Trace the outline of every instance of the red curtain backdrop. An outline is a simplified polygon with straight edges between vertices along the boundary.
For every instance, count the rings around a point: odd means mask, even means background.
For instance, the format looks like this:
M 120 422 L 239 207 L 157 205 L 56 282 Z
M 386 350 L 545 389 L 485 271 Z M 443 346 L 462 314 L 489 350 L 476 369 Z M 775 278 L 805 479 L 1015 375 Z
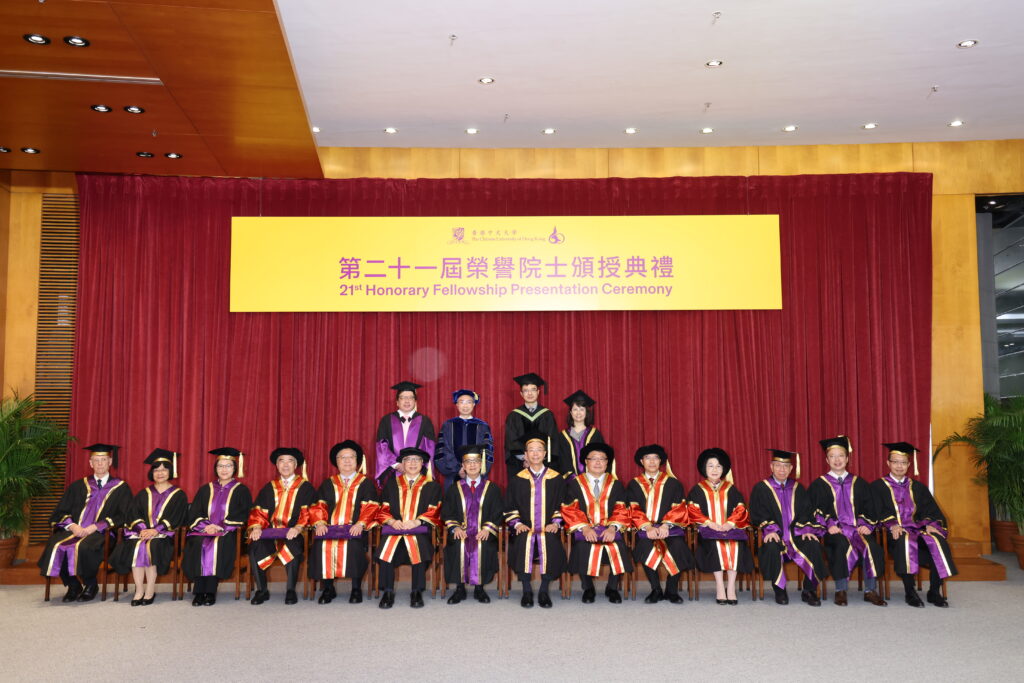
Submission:
M 466 386 L 481 394 L 477 415 L 492 424 L 500 448 L 505 414 L 521 402 L 513 376 L 534 370 L 547 379 L 551 391 L 541 399 L 565 423 L 564 397 L 581 388 L 596 399 L 596 424 L 618 452 L 619 477 L 634 476 L 633 451 L 643 443 L 665 444 L 677 474 L 688 487 L 696 480 L 695 459 L 702 448 L 719 445 L 732 454 L 737 482 L 745 492 L 768 473 L 768 447 L 800 451 L 804 484 L 827 470 L 816 440 L 845 432 L 854 442 L 851 470 L 871 479 L 885 472 L 882 441 L 907 440 L 927 452 L 929 439 L 931 293 L 930 174 L 867 174 L 826 176 L 560 180 L 266 180 L 80 175 L 82 217 L 78 321 L 71 429 L 83 446 L 99 440 L 122 445 L 120 474 L 135 488 L 146 483 L 143 457 L 156 446 L 183 453 L 181 484 L 190 493 L 212 476 L 210 449 L 231 444 L 247 453 L 247 482 L 256 487 L 272 475 L 268 452 L 281 444 L 304 449 L 315 484 L 332 472 L 326 453 L 334 442 L 355 437 L 371 454 L 377 420 L 395 407 L 390 385 L 405 379 L 421 382 L 420 409 L 438 425 L 454 413 L 450 392 Z M 228 313 L 231 216 L 747 214 L 778 213 L 781 218 L 783 305 L 782 311 L 577 312 L 368 314 Z M 87 472 L 85 453 L 71 452 L 69 479 Z M 504 486 L 505 469 L 500 450 L 493 479 Z

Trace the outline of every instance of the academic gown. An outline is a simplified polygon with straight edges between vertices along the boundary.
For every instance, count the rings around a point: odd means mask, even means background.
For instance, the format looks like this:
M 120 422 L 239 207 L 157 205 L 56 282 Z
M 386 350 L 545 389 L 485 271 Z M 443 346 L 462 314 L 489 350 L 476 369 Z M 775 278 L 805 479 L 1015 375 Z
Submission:
M 806 540 L 801 537 L 808 533 L 820 538 L 825 530 L 814 521 L 809 495 L 801 484 L 789 479 L 780 484 L 773 477 L 759 482 L 753 487 L 749 509 L 751 523 L 760 530 L 762 541 L 758 554 L 761 573 L 764 578 L 780 589 L 785 590 L 787 582 L 784 567 L 786 561 L 792 561 L 802 570 L 808 581 L 816 587 L 820 580 L 827 575 L 820 542 L 816 539 Z M 779 534 L 781 541 L 764 542 L 764 537 L 773 533 Z
M 445 492 L 441 514 L 446 529 L 447 541 L 444 553 L 445 579 L 448 583 L 467 583 L 471 585 L 486 585 L 491 581 L 498 569 L 498 531 L 504 516 L 504 501 L 500 489 L 490 481 L 481 478 L 474 492 L 468 481 L 460 481 Z M 491 531 L 486 541 L 477 541 L 476 534 L 483 529 Z M 467 532 L 466 540 L 455 539 L 453 531 L 460 528 Z
M 396 411 L 382 417 L 378 426 L 375 449 L 376 456 L 374 478 L 379 489 L 384 489 L 388 481 L 396 475 L 395 465 L 400 451 L 407 447 L 417 447 L 428 453 L 433 462 L 436 448 L 436 433 L 431 420 L 426 416 L 418 412 L 413 414 L 407 434 L 403 430 L 400 414 Z
M 876 526 L 875 505 L 870 485 L 866 480 L 848 473 L 841 483 L 829 474 L 823 475 L 811 483 L 808 491 L 814 511 L 814 521 L 824 529 L 824 541 L 829 571 L 834 579 L 848 578 L 854 567 L 862 563 L 866 577 L 879 577 L 884 569 L 882 551 L 873 534 L 861 536 L 856 528 L 864 525 L 873 531 Z M 838 534 L 828 534 L 829 527 L 835 525 L 842 531 Z
M 94 477 L 90 476 L 73 482 L 66 489 L 49 519 L 55 527 L 37 564 L 43 576 L 59 576 L 63 558 L 67 557 L 68 574 L 83 577 L 95 577 L 102 561 L 104 534 L 108 529 L 123 525 L 133 498 L 127 483 L 110 476 L 102 489 L 98 487 Z M 86 527 L 96 523 L 97 531 L 79 540 L 66 528 L 73 523 Z
M 524 461 L 512 454 L 513 450 L 524 451 L 522 439 L 529 432 L 536 431 L 547 436 L 547 454 L 545 465 L 561 473 L 571 472 L 571 464 L 557 462 L 557 455 L 553 452 L 558 436 L 558 430 L 553 413 L 539 404 L 534 412 L 530 413 L 524 404 L 516 408 L 507 415 L 505 423 L 505 444 L 504 451 L 509 479 L 525 467 Z
M 184 491 L 173 484 L 161 494 L 152 484 L 136 494 L 130 509 L 129 521 L 126 525 L 121 539 L 111 555 L 111 566 L 117 573 L 126 574 L 134 567 L 155 566 L 159 575 L 167 574 L 175 551 L 174 537 L 176 529 L 184 525 L 188 515 L 188 499 Z M 158 535 L 147 541 L 140 541 L 139 533 L 146 529 L 157 529 Z
M 380 508 L 377 491 L 371 479 L 360 472 L 356 472 L 347 486 L 339 473 L 324 480 L 318 492 L 318 502 L 310 508 L 310 523 L 315 527 L 327 525 L 328 531 L 323 538 L 314 535 L 308 566 L 308 577 L 319 580 L 362 577 L 368 565 L 367 556 L 367 531 L 377 525 L 376 519 Z M 351 537 L 348 532 L 350 527 L 358 522 L 364 525 L 364 532 L 357 537 Z
M 686 528 L 689 524 L 688 507 L 682 483 L 675 477 L 661 471 L 652 483 L 644 474 L 635 478 L 627 486 L 627 500 L 630 506 L 632 524 L 637 530 L 633 559 L 651 569 L 656 570 L 663 564 L 671 576 L 694 567 L 694 557 L 687 543 Z M 647 538 L 646 529 L 652 525 L 669 524 L 669 537 L 652 541 Z
M 458 474 L 461 468 L 461 462 L 457 455 L 458 448 L 465 445 L 484 444 L 486 457 L 483 474 L 486 478 L 492 467 L 494 459 L 493 451 L 494 447 L 492 434 L 488 423 L 476 417 L 465 419 L 457 416 L 445 421 L 442 425 L 437 444 L 436 469 L 444 478 L 443 489 L 446 493 L 458 479 Z
M 377 562 L 388 562 L 396 566 L 406 564 L 414 565 L 423 562 L 429 562 L 433 555 L 432 533 L 441 524 L 441 486 L 435 481 L 429 480 L 422 472 L 411 485 L 408 477 L 402 474 L 389 481 L 384 488 L 376 521 L 381 524 L 381 540 L 376 556 Z M 385 523 L 392 520 L 407 520 L 417 519 L 421 524 L 412 530 L 397 530 Z
M 217 481 L 207 483 L 198 490 L 190 506 L 188 521 L 188 530 L 182 564 L 182 569 L 191 582 L 202 576 L 213 576 L 220 580 L 230 577 L 236 563 L 237 534 L 245 528 L 252 505 L 251 491 L 237 479 L 233 479 L 223 486 Z M 211 523 L 224 528 L 224 532 L 214 535 L 203 533 Z
M 505 520 L 509 530 L 508 565 L 517 573 L 532 573 L 534 563 L 539 564 L 542 574 L 550 578 L 556 577 L 564 571 L 566 556 L 560 533 L 548 533 L 542 529 L 550 523 L 562 524 L 561 505 L 565 497 L 566 481 L 559 471 L 546 467 L 536 479 L 527 467 L 511 476 L 506 493 Z M 530 530 L 517 535 L 514 527 L 521 522 Z
M 878 514 L 878 523 L 887 530 L 886 537 L 890 556 L 893 560 L 895 573 L 901 575 L 917 573 L 922 566 L 936 569 L 940 578 L 945 579 L 958 573 L 947 541 L 948 533 L 947 522 L 940 508 L 925 484 L 906 477 L 902 483 L 897 482 L 890 474 L 872 483 Z M 893 539 L 888 530 L 896 526 L 902 526 L 907 532 L 898 540 Z
M 273 533 L 280 534 L 290 528 L 309 525 L 309 509 L 317 500 L 316 490 L 309 481 L 296 473 L 287 490 L 279 477 L 262 487 L 249 514 L 246 531 L 247 535 L 253 528 L 280 530 Z M 249 544 L 249 551 L 260 569 L 265 571 L 278 559 L 284 566 L 293 561 L 302 562 L 304 550 L 302 533 L 292 539 L 263 537 Z
M 578 575 L 599 576 L 602 565 L 608 565 L 613 576 L 632 571 L 633 566 L 621 532 L 631 527 L 631 519 L 624 486 L 614 475 L 605 472 L 599 495 L 595 496 L 589 479 L 585 474 L 571 477 L 567 482 L 565 499 L 561 509 L 563 521 L 572 537 L 569 571 Z M 586 541 L 580 530 L 590 525 L 599 535 L 611 526 L 617 530 L 615 538 L 611 543 Z
M 734 570 L 741 572 L 753 572 L 752 556 L 748 547 L 746 530 L 749 526 L 748 513 L 743 496 L 732 482 L 723 481 L 717 492 L 705 479 L 694 486 L 688 494 L 688 506 L 689 521 L 698 527 L 698 540 L 696 565 L 703 572 Z M 727 532 L 716 532 L 705 525 L 710 521 L 722 524 L 733 521 L 735 528 Z
M 582 448 L 591 443 L 605 443 L 601 432 L 594 427 L 588 427 L 579 440 L 573 438 L 568 429 L 562 430 L 554 441 L 553 447 L 555 451 L 557 464 L 566 475 L 582 474 L 585 470 L 585 466 L 580 455 Z

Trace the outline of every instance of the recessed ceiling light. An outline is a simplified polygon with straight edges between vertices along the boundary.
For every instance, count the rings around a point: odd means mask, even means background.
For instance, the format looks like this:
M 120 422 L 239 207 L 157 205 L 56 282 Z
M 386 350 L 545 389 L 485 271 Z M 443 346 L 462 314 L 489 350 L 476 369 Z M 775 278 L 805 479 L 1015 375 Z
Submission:
M 0 153 L 9 153 L 10 151 L 10 149 L 4 146 L 0 146 Z
M 479 130 L 476 128 L 469 128 L 465 129 L 466 134 L 473 135 L 478 134 Z
M 133 114 L 139 114 L 144 113 L 145 109 L 136 105 L 130 105 L 124 107 L 124 111 Z
M 957 43 L 957 48 L 965 49 L 973 47 L 978 44 L 978 40 L 964 40 Z
M 797 127 L 799 126 L 790 124 L 791 125 L 786 125 L 783 129 L 784 132 L 794 132 L 799 128 Z
M 482 77 L 478 79 L 478 82 L 485 85 L 491 84 L 495 82 L 495 79 L 492 77 Z
M 551 128 L 546 128 L 541 131 L 545 135 L 551 135 L 555 134 L 556 130 L 557 129 Z
M 705 127 L 700 130 L 700 133 L 705 134 L 710 134 L 714 132 L 714 129 L 710 127 Z
M 398 131 L 398 129 L 393 127 L 388 127 L 383 130 L 387 134 L 396 134 Z
M 136 152 L 136 156 L 142 158 L 151 158 L 155 155 L 151 152 Z
M 990 205 L 996 205 L 997 203 L 997 201 L 995 200 L 991 200 L 987 203 Z
M 24 147 L 20 150 L 27 154 L 37 154 L 41 153 L 41 149 L 30 147 Z
M 705 62 L 705 66 L 709 68 L 714 68 L 721 67 L 724 63 L 723 61 L 715 59 Z
M 950 127 L 960 127 L 964 125 L 964 121 L 959 119 L 955 119 L 948 124 Z
M 74 47 L 86 47 L 90 45 L 90 41 L 87 39 L 80 36 L 71 35 L 73 36 L 64 36 L 63 41 L 68 45 Z
M 32 44 L 41 45 L 46 45 L 50 44 L 51 40 L 47 37 L 40 34 L 36 34 L 24 34 L 23 39 Z
M 637 133 L 638 129 L 634 127 L 626 127 L 628 128 L 624 129 L 624 133 L 628 135 L 633 135 Z
M 169 152 L 164 154 L 164 156 L 170 159 L 178 159 L 182 158 L 183 155 L 179 153 L 173 152 Z
M 311 129 L 314 134 L 320 133 L 321 131 L 320 127 L 317 126 L 313 126 Z
M 106 105 L 101 104 L 91 105 L 91 110 L 101 113 L 108 113 L 112 111 L 112 108 Z
M 873 122 L 871 122 L 863 124 L 862 128 L 869 130 L 877 128 L 878 124 Z

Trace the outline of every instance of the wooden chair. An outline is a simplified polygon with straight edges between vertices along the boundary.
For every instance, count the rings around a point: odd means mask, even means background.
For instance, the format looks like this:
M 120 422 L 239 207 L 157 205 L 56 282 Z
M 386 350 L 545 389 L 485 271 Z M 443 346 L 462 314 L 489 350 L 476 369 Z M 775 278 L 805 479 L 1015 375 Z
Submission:
M 635 595 L 635 588 L 633 584 L 634 572 L 624 572 L 620 580 L 620 592 L 623 597 L 628 598 Z M 571 599 L 573 580 L 572 574 L 568 572 L 563 572 L 561 590 L 563 599 Z M 575 541 L 571 533 L 563 532 L 567 558 L 571 556 L 572 547 Z M 632 553 L 632 538 L 628 530 L 622 533 L 627 553 Z M 602 564 L 599 576 L 595 578 L 595 582 L 605 575 L 606 567 Z M 608 566 L 608 577 L 610 577 L 610 566 Z
M 372 569 L 374 564 L 373 559 L 373 554 L 375 530 L 379 536 L 379 531 L 375 528 L 364 532 L 366 543 L 366 551 L 367 569 L 360 581 L 359 587 L 362 588 L 364 580 L 367 584 L 367 595 L 372 597 L 373 593 L 373 582 Z M 309 595 L 304 599 L 313 600 L 316 596 L 318 588 L 317 584 L 318 580 L 309 577 L 308 569 L 303 579 L 308 586 L 304 591 L 304 596 Z M 309 530 L 308 547 L 311 550 L 316 537 L 312 526 Z M 307 559 L 307 568 L 308 568 L 308 557 Z
M 175 530 L 172 540 L 172 556 L 168 573 L 157 577 L 156 584 L 171 582 L 172 587 L 171 596 L 172 601 L 178 601 L 184 592 L 184 588 L 179 582 L 182 575 L 180 567 L 185 534 L 185 530 L 182 526 Z M 131 572 L 124 574 L 119 574 L 111 568 L 108 573 L 114 576 L 114 594 L 113 601 L 118 602 L 121 591 L 127 592 Z
M 240 529 L 236 532 L 235 541 L 235 564 L 231 575 L 225 581 L 235 583 L 235 600 L 239 600 L 241 596 L 242 577 L 248 573 L 248 555 L 243 544 L 245 529 Z M 179 580 L 181 587 L 181 599 L 193 590 L 193 582 L 186 578 L 179 563 Z M 185 547 L 188 537 L 186 532 L 182 543 L 181 556 L 183 564 Z
M 105 601 L 107 597 L 107 576 L 110 569 L 109 564 L 109 557 L 110 551 L 113 545 L 112 539 L 116 539 L 118 533 L 121 527 L 117 526 L 108 528 L 104 533 L 104 538 L 101 563 L 97 575 L 97 582 L 100 587 L 101 595 L 101 601 Z M 50 601 L 52 577 L 46 575 L 45 579 L 44 598 L 44 602 Z M 56 532 L 57 527 L 53 526 L 53 532 Z
M 888 541 L 888 537 L 884 529 L 879 529 L 879 540 L 883 553 L 883 562 L 884 570 L 883 577 L 880 577 L 880 581 L 884 586 L 884 597 L 887 601 L 891 599 L 891 591 L 890 580 L 895 580 L 896 576 L 892 559 L 889 553 Z M 917 592 L 923 591 L 923 575 L 929 570 L 923 564 L 919 564 L 919 569 L 915 577 Z M 948 599 L 947 587 L 949 582 L 947 580 L 942 583 L 941 591 L 942 597 Z
M 753 572 L 737 572 L 737 599 L 743 590 L 749 590 L 751 594 L 751 600 L 763 599 L 763 580 L 760 575 L 755 543 L 756 530 L 748 527 L 746 543 L 752 555 Z M 700 585 L 703 573 L 695 565 L 694 572 L 695 580 L 692 600 L 700 600 Z M 696 559 L 698 553 L 699 535 L 696 529 L 691 527 L 691 533 L 689 537 L 691 544 L 691 551 Z
M 512 580 L 515 574 L 508 562 L 509 549 L 513 533 L 504 523 L 502 527 L 504 541 L 503 552 L 499 551 L 499 597 L 503 592 L 505 600 L 509 598 Z M 562 599 L 568 599 L 569 595 L 567 589 L 568 582 L 567 580 L 568 574 L 564 571 L 559 577 L 559 591 Z M 568 558 L 568 535 L 564 527 L 560 533 L 560 540 Z M 539 569 L 535 564 L 531 576 L 539 578 Z M 502 543 L 502 536 L 499 536 L 499 543 Z M 501 571 L 505 572 L 502 579 Z
M 887 544 L 884 535 L 884 530 L 878 528 L 875 532 L 875 540 L 879 543 L 882 553 L 882 565 L 883 571 L 877 576 L 878 590 L 885 600 L 889 599 L 890 590 L 889 579 L 890 575 Z M 855 574 L 857 578 L 857 592 L 864 592 L 864 574 L 863 563 L 858 563 L 851 572 L 849 578 L 852 582 Z M 819 594 L 822 601 L 827 600 L 827 588 L 826 584 L 829 579 L 835 580 L 830 576 L 821 578 L 819 585 Z M 819 537 L 819 541 L 822 546 L 822 557 L 826 566 L 830 566 L 825 543 L 823 538 Z
M 444 530 L 442 526 L 436 526 L 431 531 L 431 542 L 433 546 L 433 556 L 427 567 L 426 587 L 431 590 L 431 598 L 435 598 L 440 587 L 441 579 L 438 574 L 443 566 L 442 547 L 444 540 Z M 376 559 L 380 545 L 383 541 L 383 536 L 379 527 L 374 529 L 375 533 L 371 546 L 370 557 L 371 564 L 369 569 L 372 595 L 375 599 L 380 597 L 379 574 L 379 564 Z M 396 584 L 400 579 L 400 571 L 404 565 L 395 567 L 395 578 Z
M 303 587 L 303 599 L 309 599 L 309 592 L 310 586 L 306 571 L 310 547 L 308 530 L 299 535 L 303 542 L 303 559 L 300 563 L 298 568 L 299 574 L 299 582 L 301 582 Z M 246 588 L 246 600 L 250 599 L 254 585 L 254 569 L 249 565 L 248 546 L 246 542 L 245 560 Z M 267 571 L 267 575 L 268 591 L 271 580 L 269 573 L 276 565 L 277 561 L 275 558 L 275 565 L 271 565 Z M 236 571 L 240 569 L 240 564 L 236 562 Z M 245 532 L 240 529 L 240 534 Z

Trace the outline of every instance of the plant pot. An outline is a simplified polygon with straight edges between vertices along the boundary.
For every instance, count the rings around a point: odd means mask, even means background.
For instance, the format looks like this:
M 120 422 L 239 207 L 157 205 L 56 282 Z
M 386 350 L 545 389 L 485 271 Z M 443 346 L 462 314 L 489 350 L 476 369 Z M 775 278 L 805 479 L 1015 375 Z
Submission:
M 19 536 L 15 536 L 10 538 L 0 538 L 0 568 L 9 568 L 13 566 L 13 562 L 21 540 Z
M 1024 569 L 1024 536 L 1017 534 L 1015 534 L 1011 537 L 1014 550 L 1017 556 L 1018 562 L 1021 569 Z
M 1014 552 L 1011 536 L 1017 533 L 1017 525 L 1011 521 L 994 520 L 991 523 L 993 537 L 995 544 L 997 550 L 1003 552 Z

